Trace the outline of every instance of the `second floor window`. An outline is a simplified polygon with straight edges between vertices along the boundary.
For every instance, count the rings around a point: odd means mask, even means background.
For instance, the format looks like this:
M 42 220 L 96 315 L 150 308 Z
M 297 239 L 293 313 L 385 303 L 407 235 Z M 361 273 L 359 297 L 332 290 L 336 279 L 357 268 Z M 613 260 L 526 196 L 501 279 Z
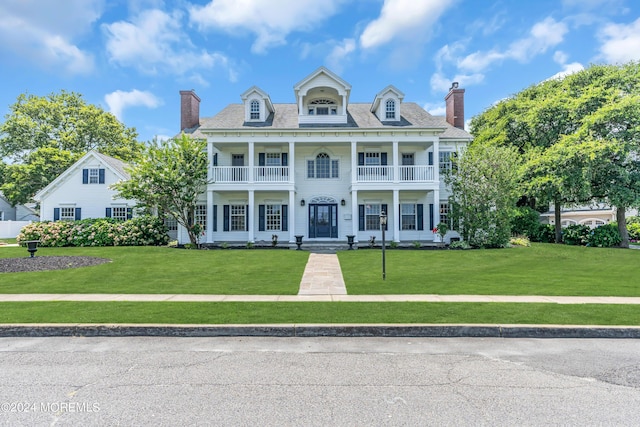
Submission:
M 255 100 L 252 100 L 250 106 L 250 118 L 251 120 L 255 120 L 260 119 L 260 105 L 259 101 Z
M 389 120 L 393 120 L 395 119 L 396 111 L 396 105 L 394 100 L 390 99 L 386 101 L 386 109 L 385 118 Z
M 456 155 L 452 152 L 448 151 L 439 151 L 439 170 L 440 174 L 446 174 L 452 172 L 452 158 Z
M 321 153 L 316 156 L 315 160 L 307 160 L 307 178 L 339 178 L 339 160 L 331 159 L 329 155 L 325 153 Z

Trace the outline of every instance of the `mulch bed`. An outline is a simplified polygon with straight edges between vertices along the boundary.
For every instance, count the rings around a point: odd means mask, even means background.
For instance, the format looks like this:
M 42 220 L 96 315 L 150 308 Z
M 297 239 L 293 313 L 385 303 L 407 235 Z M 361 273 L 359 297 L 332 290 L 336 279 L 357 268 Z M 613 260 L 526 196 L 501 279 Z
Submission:
M 93 266 L 103 264 L 111 261 L 110 259 L 85 256 L 36 256 L 32 258 L 28 257 L 14 258 L 0 258 L 0 273 L 57 270 L 84 267 Z

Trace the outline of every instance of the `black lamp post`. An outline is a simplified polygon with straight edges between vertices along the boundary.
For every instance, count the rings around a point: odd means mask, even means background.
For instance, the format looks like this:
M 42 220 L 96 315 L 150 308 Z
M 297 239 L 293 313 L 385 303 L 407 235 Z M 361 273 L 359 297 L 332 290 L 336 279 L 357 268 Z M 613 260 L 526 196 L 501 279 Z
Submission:
M 386 271 L 385 248 L 385 230 L 387 222 L 387 216 L 385 212 L 381 210 L 380 217 L 380 223 L 382 234 L 382 277 L 384 281 L 386 278 Z

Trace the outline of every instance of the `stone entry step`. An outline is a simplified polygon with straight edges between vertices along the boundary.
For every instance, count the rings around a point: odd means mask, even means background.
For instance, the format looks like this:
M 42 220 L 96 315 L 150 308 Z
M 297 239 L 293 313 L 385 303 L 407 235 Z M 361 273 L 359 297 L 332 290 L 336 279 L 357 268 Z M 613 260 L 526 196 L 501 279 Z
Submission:
M 347 293 L 340 266 L 337 255 L 333 254 L 310 253 L 308 261 L 301 281 L 298 295 L 346 295 Z

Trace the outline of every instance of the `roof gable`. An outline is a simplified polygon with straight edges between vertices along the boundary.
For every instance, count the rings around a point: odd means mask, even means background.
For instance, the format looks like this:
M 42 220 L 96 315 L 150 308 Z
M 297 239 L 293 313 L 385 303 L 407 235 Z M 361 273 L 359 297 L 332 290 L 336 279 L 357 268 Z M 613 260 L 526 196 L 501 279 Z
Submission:
M 240 95 L 244 104 L 253 94 L 256 94 L 258 98 L 264 100 L 266 107 L 269 112 L 273 112 L 274 108 L 269 95 L 264 91 L 255 85 L 248 89 Z
M 351 89 L 351 85 L 334 73 L 325 67 L 321 66 L 309 75 L 293 86 L 296 98 L 306 95 L 308 90 L 318 85 L 317 82 L 321 86 L 325 86 L 325 83 L 320 83 L 321 80 L 327 81 L 327 79 L 333 82 L 333 86 L 337 89 L 339 93 L 349 96 Z
M 390 84 L 377 94 L 376 95 L 372 104 L 371 109 L 372 112 L 377 110 L 381 101 L 389 95 L 390 91 L 396 99 L 397 98 L 401 103 L 403 101 L 405 94 L 394 86 Z

